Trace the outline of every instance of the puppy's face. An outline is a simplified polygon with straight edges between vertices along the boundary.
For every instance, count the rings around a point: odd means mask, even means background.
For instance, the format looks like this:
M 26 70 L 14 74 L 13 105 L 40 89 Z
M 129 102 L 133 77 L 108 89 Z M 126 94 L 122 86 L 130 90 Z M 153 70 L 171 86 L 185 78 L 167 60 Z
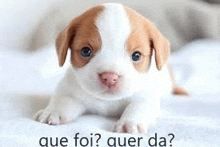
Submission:
M 64 64 L 68 48 L 71 50 L 71 61 L 74 73 L 80 86 L 87 92 L 101 99 L 105 99 L 109 100 L 120 99 L 131 95 L 142 88 L 143 85 L 146 85 L 146 76 L 150 63 L 153 49 L 155 53 L 155 59 L 151 59 L 156 61 L 157 69 L 160 70 L 166 61 L 169 55 L 169 43 L 153 25 L 150 21 L 134 11 L 119 4 L 106 4 L 94 7 L 72 20 L 62 32 L 57 36 L 56 44 L 60 67 Z

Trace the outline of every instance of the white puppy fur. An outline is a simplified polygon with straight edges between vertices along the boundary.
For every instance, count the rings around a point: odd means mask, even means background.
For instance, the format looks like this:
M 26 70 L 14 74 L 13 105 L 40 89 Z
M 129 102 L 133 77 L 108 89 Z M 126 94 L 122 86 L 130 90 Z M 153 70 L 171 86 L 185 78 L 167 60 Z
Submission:
M 116 132 L 140 133 L 146 132 L 149 126 L 160 114 L 160 97 L 167 93 L 171 93 L 172 87 L 172 81 L 166 65 L 160 70 L 157 69 L 155 58 L 155 52 L 153 52 L 150 65 L 147 72 L 141 72 L 136 69 L 135 68 L 131 59 L 131 55 L 126 51 L 125 43 L 131 31 L 131 26 L 127 15 L 122 5 L 118 4 L 104 4 L 105 10 L 95 22 L 102 40 L 102 46 L 99 52 L 83 67 L 77 68 L 70 66 L 62 80 L 60 81 L 48 106 L 44 110 L 40 110 L 35 116 L 38 121 L 54 125 L 69 122 L 75 119 L 84 113 L 89 112 L 109 116 L 121 116 L 116 124 L 115 129 Z M 97 75 L 106 71 L 112 71 L 123 77 L 123 81 L 119 91 L 113 93 L 105 92 L 109 89 L 103 89 L 98 82 L 99 80 Z

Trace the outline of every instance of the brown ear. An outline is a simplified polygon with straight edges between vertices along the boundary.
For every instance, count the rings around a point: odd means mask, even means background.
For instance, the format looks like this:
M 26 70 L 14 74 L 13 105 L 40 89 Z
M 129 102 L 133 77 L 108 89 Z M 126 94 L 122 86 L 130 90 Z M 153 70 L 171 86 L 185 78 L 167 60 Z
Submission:
M 160 70 L 166 62 L 170 54 L 170 46 L 169 42 L 160 32 L 152 23 L 148 21 L 147 24 L 148 32 L 150 39 L 151 47 L 154 49 L 155 53 L 155 57 L 157 69 Z
M 56 39 L 56 49 L 58 56 L 59 66 L 63 66 L 63 65 L 65 62 L 68 49 L 70 46 L 70 42 L 72 38 L 73 38 L 75 33 L 74 26 L 70 27 L 71 25 L 69 24 L 64 30 L 59 33 Z

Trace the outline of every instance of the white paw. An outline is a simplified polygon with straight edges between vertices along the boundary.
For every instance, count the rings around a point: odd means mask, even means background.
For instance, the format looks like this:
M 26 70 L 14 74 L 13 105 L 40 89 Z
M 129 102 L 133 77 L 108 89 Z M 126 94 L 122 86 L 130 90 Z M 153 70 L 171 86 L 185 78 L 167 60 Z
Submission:
M 40 122 L 42 123 L 46 123 L 50 125 L 57 125 L 62 124 L 66 122 L 65 119 L 65 117 L 60 114 L 60 113 L 55 110 L 53 110 L 46 108 L 46 109 L 38 111 L 34 116 L 34 118 L 35 120 Z
M 128 133 L 135 134 L 139 133 L 141 134 L 146 132 L 146 128 L 145 127 L 142 123 L 138 124 L 134 123 L 135 122 L 131 122 L 127 121 L 129 122 L 117 122 L 116 127 L 115 125 L 115 130 L 113 131 L 120 133 Z

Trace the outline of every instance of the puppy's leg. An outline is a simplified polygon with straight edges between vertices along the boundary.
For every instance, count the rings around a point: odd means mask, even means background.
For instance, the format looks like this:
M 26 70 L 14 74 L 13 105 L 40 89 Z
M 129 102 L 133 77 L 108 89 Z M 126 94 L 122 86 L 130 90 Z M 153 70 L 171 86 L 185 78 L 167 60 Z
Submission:
M 133 133 L 131 134 L 139 133 L 143 133 L 147 132 L 147 129 L 151 123 L 153 123 L 156 118 L 160 115 L 160 102 L 159 98 L 150 100 L 152 102 L 147 101 L 135 102 L 131 102 L 126 108 L 124 112 L 121 117 L 116 124 L 115 130 L 116 132 L 127 133 Z
M 74 119 L 75 119 L 80 115 L 85 112 L 85 108 L 80 102 L 73 98 L 65 97 L 61 97 L 55 96 L 53 97 L 52 97 L 48 106 L 43 110 L 38 111 L 35 115 L 34 118 L 36 120 L 43 123 L 47 123 L 52 125 L 56 125 L 65 123 L 69 122 Z

